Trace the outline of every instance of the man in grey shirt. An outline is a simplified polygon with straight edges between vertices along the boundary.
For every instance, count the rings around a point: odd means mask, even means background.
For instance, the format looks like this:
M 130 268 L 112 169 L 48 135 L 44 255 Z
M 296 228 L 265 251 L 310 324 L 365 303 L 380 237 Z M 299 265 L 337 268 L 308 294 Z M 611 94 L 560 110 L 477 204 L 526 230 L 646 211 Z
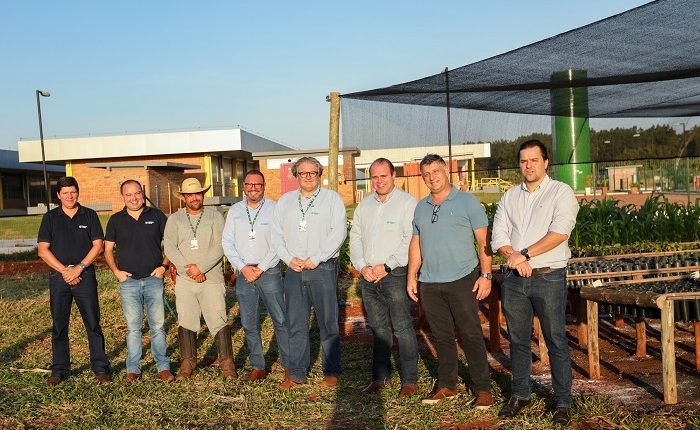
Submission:
M 314 307 L 319 328 L 323 355 L 323 370 L 325 376 L 321 386 L 336 387 L 340 371 L 340 342 L 338 320 L 337 284 L 339 251 L 347 235 L 345 206 L 337 192 L 320 187 L 320 181 L 323 169 L 319 161 L 312 157 L 302 157 L 293 164 L 291 171 L 298 181 L 300 189 L 283 194 L 276 207 L 273 218 L 272 243 L 278 255 L 288 266 L 284 279 L 285 298 L 288 312 L 289 336 L 289 377 L 280 385 L 280 389 L 287 390 L 306 382 L 310 362 L 309 321 L 310 306 Z
M 455 339 L 455 327 L 459 332 L 466 357 L 477 409 L 487 409 L 493 404 L 488 363 L 478 311 L 478 301 L 487 297 L 491 289 L 491 252 L 488 241 L 488 220 L 483 207 L 473 195 L 452 187 L 449 181 L 448 170 L 444 161 L 439 155 L 429 154 L 420 161 L 420 168 L 423 179 L 430 191 L 429 195 L 418 202 L 414 214 L 413 235 L 409 248 L 407 291 L 413 301 L 418 301 L 418 281 L 420 281 L 420 299 L 433 335 L 438 358 L 438 381 L 433 391 L 422 403 L 432 404 L 456 397 L 457 367 L 457 353 Z
M 186 206 L 170 216 L 166 224 L 164 235 L 164 253 L 177 270 L 175 292 L 178 317 L 178 337 L 180 345 L 180 369 L 176 380 L 187 379 L 194 375 L 196 364 L 196 337 L 200 327 L 200 319 L 203 315 L 210 333 L 215 339 L 219 360 L 219 365 L 225 379 L 237 378 L 233 357 L 230 327 L 227 323 L 227 316 L 225 300 L 225 287 L 222 266 L 223 251 L 221 241 L 224 225 L 224 220 L 221 214 L 214 209 L 203 206 L 204 194 L 210 187 L 202 187 L 197 178 L 188 178 L 183 181 L 180 191 L 176 194 L 184 200 Z
M 416 200 L 413 196 L 395 187 L 395 169 L 391 161 L 385 158 L 377 158 L 370 166 L 371 183 L 375 192 L 364 198 L 355 209 L 350 236 L 350 255 L 353 265 L 361 274 L 362 301 L 373 336 L 372 382 L 363 390 L 363 394 L 373 394 L 388 385 L 391 372 L 390 360 L 394 334 L 398 342 L 402 388 L 399 393 L 400 398 L 417 392 L 417 369 L 418 349 L 409 300 L 406 291 L 406 278 L 409 246 L 413 229 L 412 223 Z
M 222 242 L 224 252 L 230 262 L 237 270 L 236 294 L 239 305 L 240 317 L 250 355 L 251 371 L 246 379 L 250 382 L 265 378 L 267 374 L 260 335 L 260 326 L 259 303 L 261 298 L 272 320 L 278 349 L 283 367 L 287 370 L 288 342 L 288 335 L 280 259 L 273 248 L 270 240 L 272 219 L 276 202 L 265 197 L 265 179 L 263 173 L 258 170 L 250 170 L 245 174 L 243 191 L 246 198 L 232 206 L 228 212 Z
M 509 418 L 515 416 L 530 402 L 531 386 L 531 354 L 530 343 L 533 315 L 538 316 L 549 352 L 553 389 L 555 394 L 556 410 L 553 419 L 556 424 L 568 424 L 570 415 L 572 374 L 569 346 L 566 335 L 565 316 L 567 298 L 566 267 L 568 259 L 571 255 L 568 245 L 568 238 L 575 225 L 579 205 L 571 188 L 566 184 L 551 179 L 546 173 L 548 165 L 547 148 L 538 139 L 522 142 L 518 151 L 520 170 L 524 180 L 522 184 L 507 191 L 500 200 L 493 224 L 492 247 L 507 259 L 509 270 L 501 287 L 503 306 L 511 341 L 511 355 L 513 383 L 511 397 L 498 416 Z

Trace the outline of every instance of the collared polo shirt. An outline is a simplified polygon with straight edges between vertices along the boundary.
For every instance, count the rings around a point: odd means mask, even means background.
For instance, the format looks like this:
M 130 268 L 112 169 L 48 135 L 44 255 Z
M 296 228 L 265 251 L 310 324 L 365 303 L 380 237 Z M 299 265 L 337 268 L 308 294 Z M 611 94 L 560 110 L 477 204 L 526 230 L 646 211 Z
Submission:
M 474 270 L 479 263 L 474 243 L 474 230 L 488 226 L 488 221 L 484 208 L 476 197 L 469 193 L 453 188 L 447 198 L 439 205 L 439 209 L 435 213 L 437 217 L 436 221 L 432 222 L 434 212 L 436 207 L 433 203 L 431 194 L 419 201 L 414 212 L 413 227 L 413 234 L 420 236 L 420 247 L 422 262 L 419 279 L 421 282 L 438 283 L 452 282 L 462 278 Z
M 104 236 L 99 218 L 94 210 L 78 205 L 78 210 L 72 218 L 65 214 L 61 205 L 49 211 L 43 216 L 38 233 L 38 242 L 50 243 L 49 249 L 56 258 L 64 265 L 78 265 L 92 248 L 94 240 L 103 240 Z
M 239 270 L 249 264 L 257 264 L 260 269 L 264 271 L 279 264 L 279 258 L 273 248 L 270 240 L 272 219 L 276 201 L 265 198 L 256 208 L 249 208 L 246 200 L 238 202 L 231 207 L 228 212 L 223 232 L 222 243 L 224 253 L 232 264 Z M 250 236 L 253 231 L 255 236 Z
M 107 224 L 105 240 L 116 244 L 117 265 L 120 270 L 132 273 L 132 279 L 142 279 L 148 277 L 153 270 L 162 264 L 163 256 L 161 245 L 167 218 L 160 209 L 145 206 L 138 219 L 138 220 L 129 215 L 126 207 L 111 216 Z
M 356 269 L 360 270 L 367 265 L 387 264 L 391 269 L 406 266 L 408 261 L 408 249 L 412 237 L 413 225 L 413 215 L 417 201 L 412 195 L 394 187 L 382 203 L 376 192 L 364 198 L 358 205 L 354 212 L 349 244 L 351 261 Z
M 541 183 L 534 191 L 530 192 L 524 183 L 507 191 L 500 200 L 494 219 L 492 235 L 492 248 L 495 252 L 502 247 L 509 245 L 516 251 L 529 247 L 538 241 L 550 231 L 564 235 L 569 236 L 575 225 L 579 204 L 572 189 L 567 184 L 552 179 L 547 175 Z M 555 268 L 564 268 L 571 255 L 567 240 L 549 251 L 531 258 L 530 263 L 531 267 L 536 268 L 548 267 Z

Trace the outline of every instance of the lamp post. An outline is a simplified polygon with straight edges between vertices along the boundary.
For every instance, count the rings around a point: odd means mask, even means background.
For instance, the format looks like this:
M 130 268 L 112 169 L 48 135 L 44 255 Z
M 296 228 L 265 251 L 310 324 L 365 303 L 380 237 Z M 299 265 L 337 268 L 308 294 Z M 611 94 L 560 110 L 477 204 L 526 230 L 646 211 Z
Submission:
M 49 97 L 50 95 L 49 91 L 40 90 L 36 90 L 37 104 L 39 124 L 40 134 L 41 151 L 43 171 L 44 180 L 46 197 L 47 213 L 50 208 L 50 189 L 47 172 L 44 147 L 43 130 L 41 110 L 40 97 Z

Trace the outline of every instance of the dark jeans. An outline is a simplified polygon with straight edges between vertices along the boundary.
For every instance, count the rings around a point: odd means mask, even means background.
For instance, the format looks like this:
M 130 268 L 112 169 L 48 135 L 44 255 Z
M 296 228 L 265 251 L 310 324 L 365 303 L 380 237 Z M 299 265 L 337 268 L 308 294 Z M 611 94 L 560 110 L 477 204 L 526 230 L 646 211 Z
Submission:
M 532 356 L 530 343 L 533 327 L 533 315 L 538 316 L 549 354 L 551 366 L 552 384 L 557 406 L 571 406 L 572 371 L 569 346 L 566 335 L 565 316 L 567 297 L 566 272 L 563 268 L 528 278 L 519 277 L 511 272 L 507 274 L 501 287 L 503 309 L 506 319 L 511 340 L 512 381 L 512 397 L 528 401 L 531 393 L 531 372 Z
M 259 303 L 261 298 L 272 320 L 282 366 L 288 366 L 289 344 L 285 302 L 282 282 L 281 263 L 264 272 L 256 281 L 250 283 L 241 275 L 237 278 L 236 293 L 239 304 L 241 321 L 250 355 L 251 366 L 255 369 L 266 370 L 260 333 L 260 322 Z
M 391 373 L 390 362 L 394 334 L 398 342 L 401 379 L 403 385 L 415 385 L 417 381 L 417 371 L 418 347 L 410 309 L 410 301 L 406 291 L 407 267 L 398 267 L 377 283 L 371 283 L 361 279 L 363 305 L 373 334 L 373 356 L 372 375 L 373 381 L 381 382 L 389 379 Z
M 291 379 L 297 382 L 305 382 L 310 364 L 309 319 L 311 306 L 313 304 L 320 333 L 320 339 L 323 352 L 323 374 L 336 376 L 340 374 L 340 343 L 338 319 L 337 284 L 338 277 L 337 258 L 320 263 L 315 269 L 296 272 L 287 268 L 284 279 L 284 291 L 288 314 L 289 340 L 289 369 Z
M 438 356 L 438 386 L 456 390 L 458 371 L 458 361 L 457 348 L 455 340 L 455 327 L 458 332 L 462 341 L 463 349 L 466 356 L 473 392 L 491 391 L 489 369 L 485 344 L 478 312 L 478 303 L 476 299 L 476 293 L 471 291 L 480 273 L 478 268 L 466 276 L 453 282 L 441 283 L 421 283 L 420 290 L 420 299 L 433 336 Z
M 103 334 L 100 324 L 100 313 L 97 290 L 97 283 L 94 268 L 90 266 L 82 275 L 82 280 L 79 284 L 72 288 L 65 283 L 60 273 L 52 270 L 49 275 L 50 291 L 50 305 L 53 323 L 52 330 L 52 374 L 58 376 L 65 376 L 70 370 L 70 356 L 68 332 L 72 301 L 75 300 L 86 330 L 90 351 L 91 369 L 95 374 L 108 373 L 111 368 L 105 352 L 105 343 Z

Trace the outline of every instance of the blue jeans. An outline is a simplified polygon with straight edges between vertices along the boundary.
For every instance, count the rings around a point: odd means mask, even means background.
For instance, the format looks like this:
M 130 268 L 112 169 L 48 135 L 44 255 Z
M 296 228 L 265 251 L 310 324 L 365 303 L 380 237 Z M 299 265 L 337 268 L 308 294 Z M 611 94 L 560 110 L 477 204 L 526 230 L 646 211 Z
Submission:
M 529 400 L 531 392 L 531 373 L 532 355 L 530 343 L 533 327 L 533 315 L 538 316 L 549 354 L 553 389 L 557 406 L 571 406 L 571 396 L 572 374 L 570 352 L 566 335 L 565 314 L 567 300 L 566 269 L 562 268 L 528 278 L 519 277 L 511 271 L 507 274 L 501 287 L 503 309 L 506 319 L 511 340 L 512 384 L 512 397 L 523 400 Z
M 259 300 L 262 299 L 272 320 L 281 361 L 283 366 L 288 366 L 289 340 L 286 316 L 286 308 L 282 281 L 281 264 L 264 271 L 258 280 L 251 283 L 247 282 L 243 276 L 238 276 L 236 284 L 236 294 L 239 304 L 241 323 L 244 330 L 247 346 L 250 352 L 250 362 L 253 369 L 266 370 L 260 333 Z
M 72 287 L 65 283 L 60 272 L 49 270 L 50 302 L 52 321 L 52 362 L 51 371 L 54 376 L 66 376 L 70 370 L 70 354 L 68 333 L 71 309 L 73 300 L 75 301 L 84 324 L 89 345 L 91 368 L 95 374 L 110 373 L 110 364 L 105 352 L 105 342 L 100 323 L 100 312 L 97 289 L 97 284 L 94 266 L 90 266 L 83 273 L 81 282 Z
M 284 282 L 285 298 L 288 312 L 289 330 L 289 369 L 291 379 L 297 382 L 305 382 L 310 364 L 309 319 L 311 306 L 313 304 L 320 333 L 320 339 L 323 352 L 323 374 L 336 376 L 340 374 L 340 342 L 338 318 L 337 285 L 338 276 L 337 257 L 319 264 L 315 269 L 298 272 L 288 269 L 285 273 Z
M 164 327 L 164 312 L 163 279 L 152 276 L 147 278 L 137 279 L 128 278 L 120 284 L 121 303 L 127 326 L 126 340 L 128 353 L 126 361 L 126 368 L 128 373 L 141 373 L 140 361 L 142 356 L 142 335 L 143 311 L 145 306 L 151 337 L 151 350 L 159 372 L 170 369 L 170 361 L 167 355 L 167 345 Z
M 372 375 L 373 381 L 382 382 L 389 379 L 391 371 L 390 362 L 394 334 L 398 342 L 401 379 L 403 385 L 415 385 L 417 381 L 418 346 L 410 309 L 410 302 L 406 290 L 407 271 L 405 267 L 398 267 L 377 283 L 371 283 L 361 278 L 363 304 L 373 336 L 373 354 Z

